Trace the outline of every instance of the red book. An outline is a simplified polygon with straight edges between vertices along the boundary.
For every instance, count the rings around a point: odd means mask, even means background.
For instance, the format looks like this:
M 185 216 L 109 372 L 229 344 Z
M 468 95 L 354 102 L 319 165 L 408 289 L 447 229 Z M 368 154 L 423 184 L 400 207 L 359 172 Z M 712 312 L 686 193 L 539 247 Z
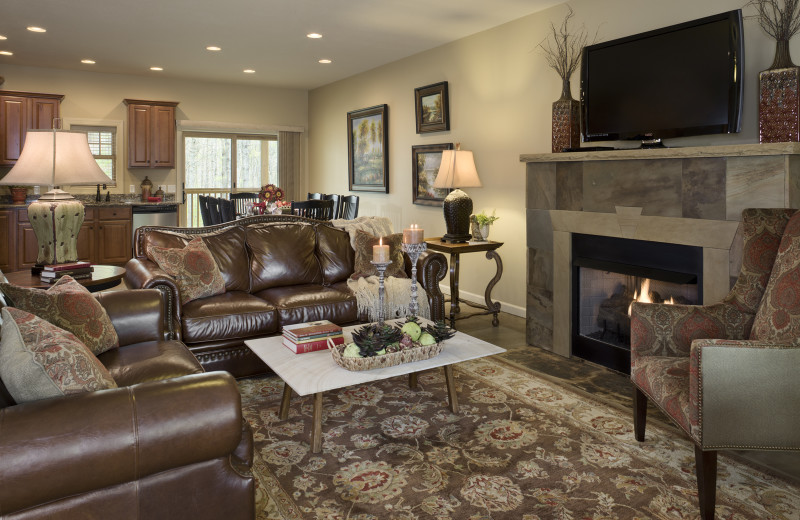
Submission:
M 328 349 L 328 339 L 312 341 L 298 344 L 293 342 L 284 336 L 283 341 L 284 345 L 296 354 L 308 353 Z M 344 343 L 343 335 L 338 337 L 330 338 L 332 342 L 336 345 Z
M 61 264 L 54 264 L 44 265 L 43 268 L 44 271 L 58 271 L 78 269 L 83 268 L 87 268 L 91 266 L 90 262 L 83 261 L 74 262 Z

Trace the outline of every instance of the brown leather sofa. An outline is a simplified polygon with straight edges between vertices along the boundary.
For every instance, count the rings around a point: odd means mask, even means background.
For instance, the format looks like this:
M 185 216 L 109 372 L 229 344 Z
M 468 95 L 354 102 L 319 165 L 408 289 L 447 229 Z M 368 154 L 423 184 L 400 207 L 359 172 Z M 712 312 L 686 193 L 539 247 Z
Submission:
M 227 370 L 237 378 L 268 372 L 268 368 L 244 344 L 244 340 L 278 334 L 284 325 L 324 319 L 343 325 L 365 321 L 365 317 L 358 315 L 356 298 L 347 287 L 346 280 L 353 274 L 355 254 L 351 246 L 348 233 L 323 222 L 289 215 L 264 215 L 250 217 L 223 224 L 198 228 L 139 227 L 134 237 L 134 258 L 127 263 L 125 280 L 129 288 L 157 288 L 166 295 L 173 322 L 165 325 L 172 335 L 186 344 L 206 370 Z M 225 281 L 226 293 L 181 304 L 176 282 L 145 254 L 149 245 L 179 248 L 200 235 L 213 255 Z M 427 291 L 432 320 L 444 320 L 444 299 L 438 284 L 447 272 L 447 261 L 441 253 L 427 252 L 420 257 L 417 267 L 418 284 Z M 411 262 L 405 256 L 406 272 L 411 275 Z
M 121 346 L 98 356 L 120 388 L 16 404 L 0 380 L 0 516 L 1 520 L 105 518 L 118 520 L 199 519 L 254 519 L 254 481 L 250 471 L 252 463 L 252 433 L 242 417 L 240 395 L 233 377 L 223 372 L 206 373 L 182 343 L 164 339 L 163 298 L 157 290 L 111 292 L 98 295 L 117 332 Z

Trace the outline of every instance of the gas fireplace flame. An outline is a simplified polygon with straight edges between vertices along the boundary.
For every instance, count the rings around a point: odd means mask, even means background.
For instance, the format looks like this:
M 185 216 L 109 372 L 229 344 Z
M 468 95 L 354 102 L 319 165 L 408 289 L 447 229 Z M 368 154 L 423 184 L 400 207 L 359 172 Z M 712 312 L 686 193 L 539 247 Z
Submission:
M 653 303 L 653 302 L 650 296 L 650 279 L 645 279 L 642 283 L 639 289 L 634 292 L 634 296 L 632 301 L 628 308 L 628 316 L 630 316 L 633 302 L 649 303 Z M 673 297 L 670 297 L 669 299 L 662 302 L 662 303 L 671 305 L 675 303 Z

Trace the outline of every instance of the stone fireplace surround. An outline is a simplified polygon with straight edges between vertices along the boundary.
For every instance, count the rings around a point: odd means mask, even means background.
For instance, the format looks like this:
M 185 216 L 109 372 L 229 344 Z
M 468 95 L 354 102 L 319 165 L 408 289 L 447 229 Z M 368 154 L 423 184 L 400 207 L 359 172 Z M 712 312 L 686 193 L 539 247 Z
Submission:
M 522 154 L 519 160 L 526 163 L 527 219 L 527 343 L 545 348 L 567 357 L 571 356 L 572 282 L 571 233 L 578 233 L 699 246 L 703 251 L 703 299 L 705 304 L 718 301 L 727 294 L 738 273 L 741 262 L 741 238 L 739 227 L 742 209 L 753 207 L 800 207 L 800 143 L 775 143 L 637 150 L 535 154 Z

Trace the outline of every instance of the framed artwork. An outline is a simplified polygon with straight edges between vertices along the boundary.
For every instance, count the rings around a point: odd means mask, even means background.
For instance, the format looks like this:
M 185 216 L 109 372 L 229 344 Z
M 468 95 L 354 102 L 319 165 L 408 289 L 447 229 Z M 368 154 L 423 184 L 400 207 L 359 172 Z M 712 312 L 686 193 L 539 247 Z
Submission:
M 416 124 L 416 133 L 420 134 L 424 133 L 450 130 L 448 84 L 446 80 L 445 81 L 422 87 L 415 88 Z
M 347 113 L 349 191 L 368 191 L 389 193 L 388 131 L 388 105 L 383 104 Z
M 418 205 L 441 206 L 443 201 L 452 190 L 448 188 L 432 188 L 441 164 L 443 150 L 453 150 L 453 143 L 445 143 L 443 144 L 422 145 L 412 146 L 412 183 L 413 203 Z

